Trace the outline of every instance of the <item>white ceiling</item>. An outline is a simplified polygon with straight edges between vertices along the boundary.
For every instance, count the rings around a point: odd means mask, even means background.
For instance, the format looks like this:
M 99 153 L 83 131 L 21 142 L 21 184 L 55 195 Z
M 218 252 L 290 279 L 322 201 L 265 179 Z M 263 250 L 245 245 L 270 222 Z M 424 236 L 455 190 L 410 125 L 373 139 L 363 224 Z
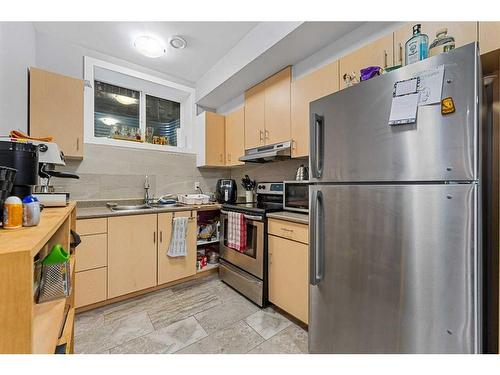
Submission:
M 45 33 L 72 43 L 164 73 L 194 83 L 205 73 L 247 34 L 259 22 L 35 22 L 34 26 L 37 32 Z M 180 50 L 167 48 L 167 54 L 157 59 L 148 58 L 140 54 L 134 49 L 133 44 L 135 37 L 144 34 L 153 35 L 162 40 L 168 46 L 168 38 L 173 35 L 181 35 L 187 42 L 187 48 Z

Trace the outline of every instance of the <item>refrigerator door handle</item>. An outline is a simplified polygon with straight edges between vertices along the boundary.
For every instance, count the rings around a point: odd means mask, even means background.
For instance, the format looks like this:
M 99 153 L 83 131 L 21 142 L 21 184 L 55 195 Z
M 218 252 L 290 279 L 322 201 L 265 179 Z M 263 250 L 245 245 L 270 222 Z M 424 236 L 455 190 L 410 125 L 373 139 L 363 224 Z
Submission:
M 312 196 L 311 215 L 311 219 L 310 228 L 312 241 L 310 247 L 310 285 L 318 285 L 324 276 L 324 241 L 323 196 L 321 191 L 314 191 Z
M 314 116 L 314 120 L 311 129 L 310 146 L 311 168 L 312 177 L 319 180 L 322 176 L 323 168 L 324 146 L 324 117 L 315 113 Z

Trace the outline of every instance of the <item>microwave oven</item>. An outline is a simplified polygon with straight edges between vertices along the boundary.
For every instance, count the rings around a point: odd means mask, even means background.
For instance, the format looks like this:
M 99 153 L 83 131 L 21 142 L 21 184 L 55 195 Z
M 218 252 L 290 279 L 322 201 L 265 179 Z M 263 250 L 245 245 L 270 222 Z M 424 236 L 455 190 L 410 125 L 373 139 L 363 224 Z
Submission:
M 309 181 L 285 181 L 284 185 L 283 206 L 284 210 L 305 213 L 309 213 Z

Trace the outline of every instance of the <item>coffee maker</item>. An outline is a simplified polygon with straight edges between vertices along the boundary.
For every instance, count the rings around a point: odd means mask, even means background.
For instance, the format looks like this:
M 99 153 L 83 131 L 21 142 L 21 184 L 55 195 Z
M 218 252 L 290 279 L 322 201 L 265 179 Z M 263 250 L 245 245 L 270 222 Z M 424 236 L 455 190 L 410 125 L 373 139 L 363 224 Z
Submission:
M 25 142 L 11 141 L 9 138 L 0 140 L 0 165 L 18 170 L 17 171 L 12 189 L 11 194 L 22 199 L 26 196 L 32 194 L 33 188 L 38 182 L 39 151 L 37 146 L 32 143 Z

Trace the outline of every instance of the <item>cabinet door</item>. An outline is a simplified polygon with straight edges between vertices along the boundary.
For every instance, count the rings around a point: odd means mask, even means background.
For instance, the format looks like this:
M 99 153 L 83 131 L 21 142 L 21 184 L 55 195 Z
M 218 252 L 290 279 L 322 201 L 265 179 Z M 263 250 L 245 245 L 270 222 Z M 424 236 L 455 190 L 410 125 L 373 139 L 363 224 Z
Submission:
M 309 103 L 314 100 L 335 92 L 339 90 L 339 78 L 338 61 L 335 61 L 291 83 L 291 127 L 292 149 L 292 157 L 304 157 L 309 155 Z
M 482 54 L 487 53 L 500 48 L 500 22 L 479 22 L 479 47 Z
M 245 116 L 245 138 L 245 149 L 248 149 L 264 145 L 265 111 L 265 96 L 266 80 L 245 92 L 245 107 L 244 112 Z
M 101 268 L 93 269 L 75 273 L 75 307 L 77 308 L 106 300 L 107 297 L 106 292 L 106 274 L 107 270 L 106 266 Z
M 354 72 L 357 78 L 360 79 L 360 69 L 372 66 L 379 66 L 384 68 L 393 65 L 393 34 L 390 34 L 367 45 L 341 58 L 339 63 L 340 75 L 340 87 L 345 89 L 345 84 L 343 78 L 344 74 Z
M 273 144 L 278 142 L 289 141 L 291 137 L 291 122 L 290 118 L 291 92 L 291 67 L 287 67 L 266 80 L 265 101 L 265 144 Z
M 205 145 L 206 165 L 211 166 L 224 166 L 225 162 L 224 158 L 225 152 L 225 120 L 224 116 L 211 112 L 205 112 Z
M 309 262 L 308 245 L 270 235 L 268 236 L 269 250 L 269 299 L 272 303 L 304 322 L 308 324 L 308 304 L 309 296 L 308 291 L 309 287 L 308 272 Z
M 226 165 L 229 166 L 241 165 L 245 163 L 238 161 L 239 157 L 243 156 L 245 152 L 244 136 L 245 128 L 245 120 L 244 107 L 243 107 L 227 115 L 226 114 L 225 131 L 225 139 L 226 161 Z
M 29 79 L 29 132 L 31 136 L 38 137 L 53 136 L 55 141 L 67 157 L 83 158 L 83 99 L 84 91 L 83 80 L 73 78 L 34 68 L 30 68 Z
M 148 214 L 146 215 L 137 215 L 117 217 L 110 217 L 108 220 L 108 299 L 158 285 L 156 277 L 157 269 L 157 214 Z
M 196 211 L 183 211 L 185 212 L 165 213 L 158 214 L 158 232 L 159 236 L 158 255 L 158 284 L 163 284 L 169 282 L 178 280 L 196 274 L 197 232 Z M 175 217 L 189 217 L 187 236 L 187 257 L 168 257 L 167 253 L 172 234 L 172 219 Z
M 436 33 L 439 29 L 446 28 L 448 29 L 448 35 L 454 36 L 456 48 L 468 44 L 477 40 L 477 22 L 413 22 L 408 24 L 394 32 L 394 63 L 397 65 L 403 64 L 405 55 L 404 50 L 406 41 L 411 38 L 413 25 L 420 23 L 422 26 L 421 31 L 429 36 L 429 46 L 436 37 Z

